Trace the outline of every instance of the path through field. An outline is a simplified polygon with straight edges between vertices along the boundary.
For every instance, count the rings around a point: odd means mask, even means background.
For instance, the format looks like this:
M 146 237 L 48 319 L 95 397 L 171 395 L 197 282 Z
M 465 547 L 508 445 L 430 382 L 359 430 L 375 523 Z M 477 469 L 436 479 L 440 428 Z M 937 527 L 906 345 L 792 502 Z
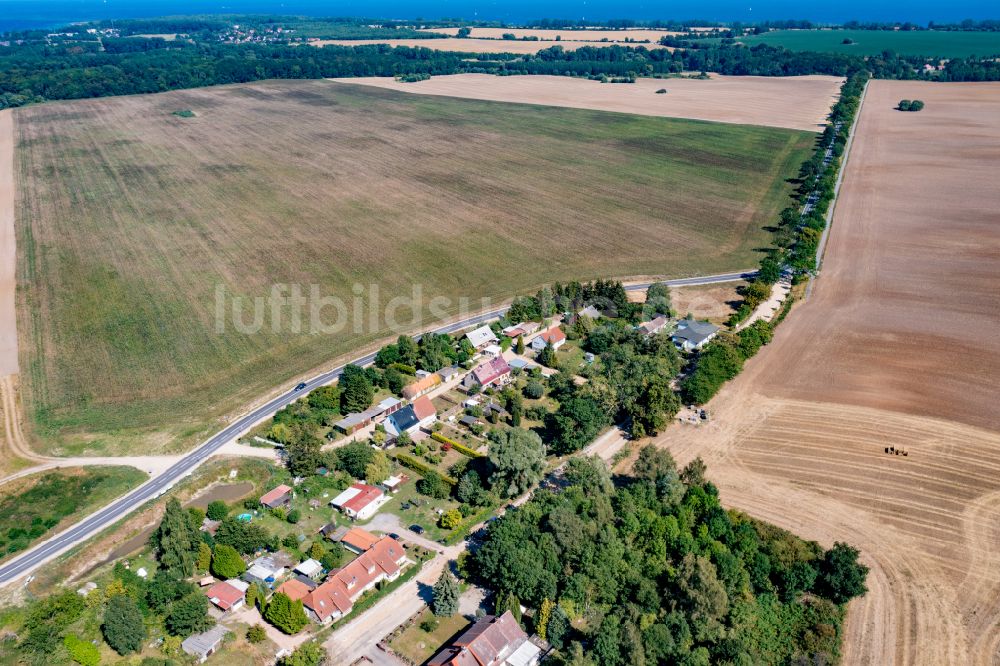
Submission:
M 1000 84 L 948 84 L 874 81 L 870 85 L 836 211 L 823 272 L 810 299 L 792 311 L 770 344 L 708 405 L 713 419 L 706 427 L 675 426 L 658 440 L 684 461 L 701 454 L 726 504 L 830 546 L 835 539 L 857 545 L 871 568 L 868 596 L 852 603 L 846 627 L 844 664 L 995 664 L 1000 662 L 1000 396 L 1000 337 L 995 333 L 1000 312 L 1000 200 L 994 180 L 1000 166 Z M 905 114 L 892 109 L 900 98 L 925 100 L 925 111 Z M 885 453 L 887 447 L 906 451 L 906 456 Z

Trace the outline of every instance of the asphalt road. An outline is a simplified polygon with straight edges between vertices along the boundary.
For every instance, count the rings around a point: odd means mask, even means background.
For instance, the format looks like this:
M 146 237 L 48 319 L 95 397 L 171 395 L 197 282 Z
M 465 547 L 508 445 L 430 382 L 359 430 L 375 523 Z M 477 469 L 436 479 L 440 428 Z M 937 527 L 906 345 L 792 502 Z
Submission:
M 191 452 L 159 476 L 106 506 L 48 540 L 35 546 L 0 568 L 0 585 L 6 584 L 30 573 L 43 563 L 100 532 L 150 500 L 163 494 L 182 478 L 191 473 L 203 462 L 225 444 L 235 439 L 261 420 L 270 416 L 315 388 L 332 383 L 342 374 L 343 365 L 306 381 L 304 388 L 284 393 L 241 417 Z M 689 286 L 737 281 L 752 276 L 753 271 L 738 272 L 665 281 L 671 286 Z M 434 333 L 451 333 L 498 318 L 507 308 L 501 308 L 434 329 Z M 375 352 L 351 361 L 351 364 L 365 366 L 374 362 Z M 628 291 L 645 290 L 654 282 L 625 286 Z

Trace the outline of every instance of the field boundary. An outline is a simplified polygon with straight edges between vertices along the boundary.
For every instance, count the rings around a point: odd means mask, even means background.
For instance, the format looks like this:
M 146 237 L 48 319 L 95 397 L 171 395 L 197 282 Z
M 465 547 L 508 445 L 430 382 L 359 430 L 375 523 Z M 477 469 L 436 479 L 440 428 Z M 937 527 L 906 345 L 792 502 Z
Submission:
M 837 204 L 842 183 L 850 156 L 857 126 L 861 116 L 865 99 L 871 79 L 869 79 L 865 84 L 856 113 L 849 131 L 842 161 L 838 170 L 838 176 L 834 188 L 834 195 L 826 214 L 826 222 L 818 244 L 816 263 L 817 275 L 821 268 L 828 238 L 833 222 L 833 217 Z M 811 289 L 812 279 L 806 294 L 807 299 Z

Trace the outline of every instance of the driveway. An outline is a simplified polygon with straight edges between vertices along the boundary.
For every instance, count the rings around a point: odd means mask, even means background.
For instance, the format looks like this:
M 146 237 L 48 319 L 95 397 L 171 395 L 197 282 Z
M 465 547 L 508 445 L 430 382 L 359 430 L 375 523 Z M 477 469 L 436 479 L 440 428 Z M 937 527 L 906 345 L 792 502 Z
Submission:
M 376 515 L 368 524 L 364 525 L 364 529 L 380 531 L 386 533 L 394 533 L 399 534 L 402 540 L 411 542 L 436 552 L 440 553 L 444 547 L 434 541 L 418 535 L 402 525 L 398 517 L 394 514 L 384 512 Z

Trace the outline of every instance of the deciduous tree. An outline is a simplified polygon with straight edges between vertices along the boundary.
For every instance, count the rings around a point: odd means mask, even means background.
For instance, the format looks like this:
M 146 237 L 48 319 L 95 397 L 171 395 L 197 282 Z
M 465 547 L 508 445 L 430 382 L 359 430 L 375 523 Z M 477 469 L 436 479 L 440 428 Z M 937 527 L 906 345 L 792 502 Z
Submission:
M 139 650 L 146 635 L 142 615 L 134 600 L 128 595 L 113 596 L 108 602 L 104 615 L 102 630 L 105 640 L 111 648 L 121 655 L 130 654 Z
M 514 427 L 505 431 L 495 430 L 490 433 L 489 460 L 491 468 L 490 479 L 491 486 L 504 497 L 516 497 L 525 492 L 541 479 L 545 468 L 545 448 L 539 436 L 535 433 L 521 428 Z

